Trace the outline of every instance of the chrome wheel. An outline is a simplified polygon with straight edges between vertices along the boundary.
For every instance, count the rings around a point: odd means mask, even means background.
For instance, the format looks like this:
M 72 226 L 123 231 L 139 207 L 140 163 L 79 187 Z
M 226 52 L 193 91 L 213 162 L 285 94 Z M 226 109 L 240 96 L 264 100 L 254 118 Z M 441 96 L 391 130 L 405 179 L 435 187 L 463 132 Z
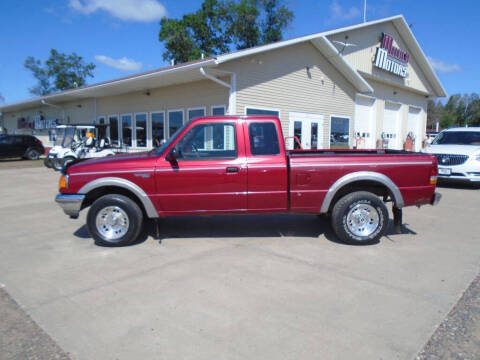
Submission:
M 99 211 L 96 217 L 96 226 L 98 233 L 107 240 L 115 240 L 120 238 L 126 234 L 129 228 L 129 218 L 124 210 L 117 206 L 109 206 L 104 208 Z
M 372 206 L 368 204 L 364 204 L 360 203 L 355 205 L 348 211 L 346 219 L 346 224 L 350 232 L 356 236 L 363 237 L 367 237 L 374 233 L 377 229 L 379 225 L 380 221 L 380 217 L 378 211 Z

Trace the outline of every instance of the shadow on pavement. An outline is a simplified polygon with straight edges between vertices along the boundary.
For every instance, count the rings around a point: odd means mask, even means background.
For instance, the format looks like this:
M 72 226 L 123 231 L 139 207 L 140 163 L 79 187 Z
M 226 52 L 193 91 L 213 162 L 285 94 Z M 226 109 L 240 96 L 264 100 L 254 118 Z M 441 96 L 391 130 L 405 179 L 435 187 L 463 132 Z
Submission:
M 166 218 L 159 220 L 159 234 L 157 234 L 155 221 L 148 221 L 138 241 L 131 245 L 143 243 L 150 236 L 161 243 L 163 239 L 180 238 L 219 238 L 284 237 L 302 237 L 317 238 L 324 235 L 327 240 L 342 245 L 349 246 L 338 239 L 331 228 L 329 218 L 325 216 L 307 215 L 241 215 L 237 216 L 195 216 Z M 87 226 L 83 225 L 74 232 L 74 236 L 83 239 L 91 239 Z M 386 236 L 391 241 L 390 235 L 396 235 L 392 221 L 390 220 Z M 413 230 L 409 229 L 406 223 L 402 227 L 402 234 L 417 235 Z

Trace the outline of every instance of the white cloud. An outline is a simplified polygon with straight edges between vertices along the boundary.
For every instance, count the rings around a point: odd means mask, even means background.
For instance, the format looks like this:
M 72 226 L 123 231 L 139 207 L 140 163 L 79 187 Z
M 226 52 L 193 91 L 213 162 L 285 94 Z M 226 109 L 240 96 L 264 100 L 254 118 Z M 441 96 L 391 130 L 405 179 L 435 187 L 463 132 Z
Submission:
M 427 57 L 430 63 L 434 70 L 435 70 L 439 73 L 448 73 L 459 72 L 463 70 L 461 66 L 457 64 L 449 64 L 437 59 L 431 57 Z
M 123 20 L 130 21 L 147 22 L 156 21 L 168 15 L 165 8 L 161 3 L 156 0 L 69 0 L 69 6 L 80 13 L 88 15 L 97 11 L 102 10 L 107 12 L 112 16 Z
M 356 7 L 351 7 L 347 9 L 346 9 L 340 5 L 338 0 L 332 0 L 334 1 L 329 5 L 331 16 L 328 22 L 345 21 L 355 19 L 355 18 L 360 17 L 361 13 L 359 9 Z
M 97 61 L 105 65 L 119 70 L 128 72 L 133 71 L 139 71 L 142 67 L 142 63 L 125 57 L 119 59 L 115 59 L 104 55 L 96 55 L 95 58 Z

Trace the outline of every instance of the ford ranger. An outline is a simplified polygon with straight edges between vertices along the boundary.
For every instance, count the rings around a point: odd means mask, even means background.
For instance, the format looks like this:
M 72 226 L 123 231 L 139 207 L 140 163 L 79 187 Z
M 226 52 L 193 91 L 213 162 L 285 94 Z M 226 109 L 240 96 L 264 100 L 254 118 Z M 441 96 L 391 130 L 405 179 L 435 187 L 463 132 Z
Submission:
M 390 150 L 286 150 L 279 118 L 268 116 L 222 116 L 197 118 L 185 124 L 160 147 L 148 152 L 117 155 L 108 158 L 89 160 L 66 166 L 60 179 L 56 201 L 71 218 L 77 218 L 81 210 L 88 207 L 87 228 L 97 244 L 115 246 L 131 244 L 139 237 L 144 221 L 148 218 L 157 220 L 161 217 L 191 215 L 298 213 L 330 215 L 334 232 L 342 241 L 352 244 L 365 244 L 376 242 L 386 232 L 389 220 L 386 202 L 391 202 L 395 228 L 398 232 L 401 225 L 402 208 L 406 206 L 436 204 L 441 196 L 435 192 L 437 177 L 437 158 L 432 155 Z

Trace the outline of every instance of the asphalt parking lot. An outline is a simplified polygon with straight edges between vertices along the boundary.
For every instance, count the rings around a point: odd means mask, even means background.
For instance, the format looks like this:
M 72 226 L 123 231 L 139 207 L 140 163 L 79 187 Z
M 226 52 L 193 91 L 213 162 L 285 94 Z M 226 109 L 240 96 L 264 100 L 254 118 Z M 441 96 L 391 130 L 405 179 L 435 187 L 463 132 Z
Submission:
M 257 216 L 178 218 L 163 220 L 160 240 L 149 237 L 139 244 L 123 248 L 103 248 L 94 245 L 85 228 L 85 211 L 78 220 L 70 220 L 53 201 L 59 174 L 42 167 L 12 168 L 0 168 L 0 283 L 26 314 L 74 359 L 414 359 L 461 297 L 480 270 L 480 244 L 478 232 L 480 190 L 452 187 L 439 189 L 444 197 L 438 207 L 409 208 L 404 211 L 404 234 L 390 234 L 378 244 L 364 247 L 346 245 L 336 242 L 327 220 L 311 216 Z

